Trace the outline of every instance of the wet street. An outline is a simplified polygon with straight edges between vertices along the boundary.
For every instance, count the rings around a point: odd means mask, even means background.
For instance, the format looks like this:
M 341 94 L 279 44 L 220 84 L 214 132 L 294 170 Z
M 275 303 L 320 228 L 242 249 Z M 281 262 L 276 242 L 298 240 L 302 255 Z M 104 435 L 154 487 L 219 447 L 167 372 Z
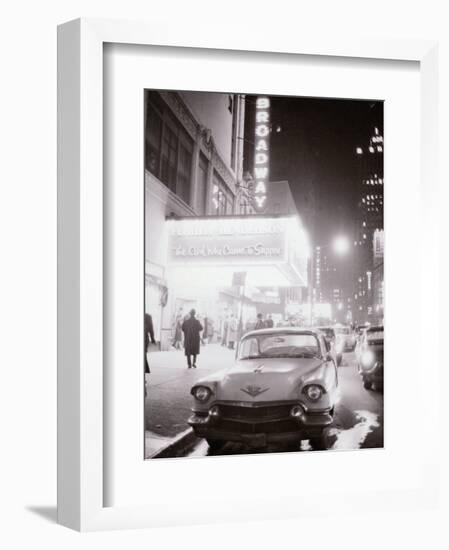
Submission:
M 329 449 L 338 450 L 349 450 L 363 448 L 383 448 L 383 393 L 364 389 L 361 379 L 358 373 L 354 353 L 346 353 L 339 369 L 339 377 L 340 395 L 334 418 L 334 423 L 328 434 L 328 441 Z M 201 456 L 247 454 L 274 452 L 308 451 L 312 450 L 308 442 L 303 440 L 297 449 L 287 448 L 280 445 L 270 445 L 262 449 L 252 449 L 237 443 L 227 443 L 219 450 L 212 451 L 204 440 L 198 440 L 196 444 L 181 456 L 197 457 Z

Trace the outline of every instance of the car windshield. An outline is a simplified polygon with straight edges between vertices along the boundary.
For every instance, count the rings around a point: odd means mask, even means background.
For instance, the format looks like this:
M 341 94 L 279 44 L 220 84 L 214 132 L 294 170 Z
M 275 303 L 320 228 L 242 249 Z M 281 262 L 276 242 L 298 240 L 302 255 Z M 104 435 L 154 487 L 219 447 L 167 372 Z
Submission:
M 266 334 L 250 336 L 243 339 L 239 351 L 239 359 L 272 358 L 312 358 L 320 356 L 320 350 L 318 340 L 315 335 L 299 333 L 285 334 Z
M 328 340 L 335 338 L 335 332 L 333 328 L 321 327 L 317 330 L 320 330 L 325 336 Z

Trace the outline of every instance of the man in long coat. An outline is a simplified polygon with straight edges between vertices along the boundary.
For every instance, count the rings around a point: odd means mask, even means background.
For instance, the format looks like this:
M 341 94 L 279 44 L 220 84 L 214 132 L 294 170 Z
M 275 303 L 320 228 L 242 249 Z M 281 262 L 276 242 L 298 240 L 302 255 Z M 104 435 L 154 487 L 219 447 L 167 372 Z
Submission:
M 149 314 L 145 313 L 144 322 L 144 332 L 145 346 L 144 357 L 145 373 L 150 373 L 150 371 L 147 359 L 147 355 L 148 347 L 150 342 L 156 345 L 156 340 L 155 340 L 153 323 L 152 316 Z
M 203 327 L 199 321 L 195 317 L 196 312 L 193 308 L 190 312 L 190 317 L 183 322 L 182 329 L 184 336 L 184 343 L 185 355 L 187 359 L 188 368 L 196 368 L 196 358 L 200 351 L 200 333 L 203 329 Z M 193 365 L 192 362 L 192 356 L 193 358 Z

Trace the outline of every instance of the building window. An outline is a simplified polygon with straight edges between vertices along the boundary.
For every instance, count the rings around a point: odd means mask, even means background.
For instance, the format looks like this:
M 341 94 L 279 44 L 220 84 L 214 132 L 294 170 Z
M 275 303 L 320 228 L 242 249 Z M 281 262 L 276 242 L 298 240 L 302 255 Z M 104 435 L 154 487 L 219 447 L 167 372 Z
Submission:
M 154 107 L 148 103 L 147 110 L 146 140 L 145 147 L 145 165 L 147 169 L 155 175 L 159 175 L 160 167 L 161 146 L 162 132 L 162 119 Z
M 172 114 L 156 92 L 148 92 L 147 97 L 147 116 L 145 140 L 145 167 L 172 191 L 187 203 L 190 203 L 191 171 L 193 148 L 193 141 L 180 123 Z
M 196 204 L 195 208 L 198 215 L 202 215 L 206 213 L 206 202 L 207 180 L 208 162 L 206 158 L 201 153 L 199 160 L 197 175 Z
M 234 198 L 231 192 L 227 187 L 223 180 L 219 177 L 217 173 L 214 173 L 213 181 L 212 196 L 212 208 L 213 214 L 219 215 L 232 214 L 234 205 Z
M 161 162 L 160 179 L 170 190 L 176 193 L 177 160 L 178 148 L 177 149 L 178 142 L 176 134 L 173 130 L 166 125 L 164 125 L 161 157 Z

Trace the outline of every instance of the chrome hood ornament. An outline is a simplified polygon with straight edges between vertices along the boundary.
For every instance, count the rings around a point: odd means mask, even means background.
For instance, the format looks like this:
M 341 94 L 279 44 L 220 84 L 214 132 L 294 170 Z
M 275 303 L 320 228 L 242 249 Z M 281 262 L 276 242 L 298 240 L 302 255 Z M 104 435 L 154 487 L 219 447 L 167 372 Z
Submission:
M 241 392 L 242 391 L 250 396 L 254 398 L 263 393 L 269 390 L 269 388 L 262 389 L 261 387 L 253 385 L 248 385 L 244 388 L 241 388 Z

